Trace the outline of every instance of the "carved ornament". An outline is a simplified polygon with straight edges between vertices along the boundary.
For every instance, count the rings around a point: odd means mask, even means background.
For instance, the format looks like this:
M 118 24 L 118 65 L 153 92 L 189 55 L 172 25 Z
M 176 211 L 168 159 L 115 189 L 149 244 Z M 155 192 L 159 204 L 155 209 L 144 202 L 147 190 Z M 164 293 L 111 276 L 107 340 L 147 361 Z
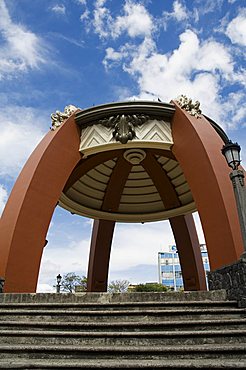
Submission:
M 177 102 L 181 107 L 181 108 L 185 110 L 191 115 L 196 117 L 197 118 L 201 118 L 200 116 L 202 112 L 200 108 L 200 102 L 198 101 L 192 102 L 192 99 L 191 99 L 184 95 L 180 95 L 176 100 Z
M 114 137 L 116 141 L 120 141 L 122 144 L 126 144 L 129 140 L 133 140 L 136 135 L 135 128 L 136 126 L 140 126 L 149 120 L 151 118 L 147 115 L 143 114 L 137 114 L 127 115 L 121 114 L 123 115 L 117 115 L 113 116 L 101 120 L 98 122 L 106 127 L 114 129 L 113 130 L 113 137 Z
M 60 127 L 62 123 L 72 115 L 78 108 L 73 105 L 69 105 L 64 108 L 64 112 L 56 111 L 56 112 L 51 114 L 51 118 L 52 124 L 51 130 L 55 130 L 56 128 Z
M 125 151 L 123 155 L 126 160 L 133 165 L 138 165 L 145 159 L 146 155 L 145 151 L 141 149 L 137 149 L 133 148 L 135 149 L 130 149 Z

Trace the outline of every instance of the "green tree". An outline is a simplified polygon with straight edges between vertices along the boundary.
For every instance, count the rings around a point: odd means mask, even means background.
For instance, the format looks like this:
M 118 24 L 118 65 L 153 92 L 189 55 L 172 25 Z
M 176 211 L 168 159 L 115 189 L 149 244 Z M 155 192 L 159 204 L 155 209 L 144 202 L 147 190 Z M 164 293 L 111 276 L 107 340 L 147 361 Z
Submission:
M 130 290 L 133 292 L 165 292 L 170 291 L 169 287 L 166 286 L 161 284 L 155 283 L 147 283 L 143 284 L 139 284 L 135 286 L 135 287 Z
M 108 286 L 108 292 L 111 293 L 122 293 L 127 292 L 128 287 L 130 283 L 129 281 L 125 280 L 114 280 L 116 281 L 111 281 Z
M 73 272 L 68 272 L 70 273 L 65 274 L 62 279 L 61 282 L 61 291 L 63 292 L 67 292 L 74 293 L 75 289 L 75 286 L 82 286 L 84 291 L 86 291 L 87 287 L 87 278 L 84 276 L 82 276 L 82 277 Z

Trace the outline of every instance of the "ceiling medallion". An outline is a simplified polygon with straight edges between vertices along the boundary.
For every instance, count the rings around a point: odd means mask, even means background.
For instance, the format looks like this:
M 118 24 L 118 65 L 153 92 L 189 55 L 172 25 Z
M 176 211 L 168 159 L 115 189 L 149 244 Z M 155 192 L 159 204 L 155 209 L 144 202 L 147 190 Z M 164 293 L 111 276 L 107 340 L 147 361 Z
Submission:
M 196 117 L 197 118 L 201 118 L 201 116 L 200 116 L 202 112 L 200 109 L 200 102 L 198 101 L 196 101 L 193 103 L 191 98 L 189 98 L 185 95 L 182 95 L 175 99 L 182 109 L 186 110 L 189 114 Z
M 138 165 L 145 159 L 146 155 L 145 151 L 141 149 L 128 149 L 130 150 L 126 150 L 123 155 L 126 160 L 133 165 Z
M 139 114 L 127 115 L 121 114 L 123 115 L 119 115 L 111 116 L 111 117 L 100 120 L 99 123 L 105 126 L 113 129 L 113 137 L 117 141 L 122 142 L 120 143 L 125 144 L 129 141 L 127 140 L 132 140 L 136 136 L 135 127 L 143 124 L 147 121 L 148 121 L 150 117 L 149 116 L 144 114 Z

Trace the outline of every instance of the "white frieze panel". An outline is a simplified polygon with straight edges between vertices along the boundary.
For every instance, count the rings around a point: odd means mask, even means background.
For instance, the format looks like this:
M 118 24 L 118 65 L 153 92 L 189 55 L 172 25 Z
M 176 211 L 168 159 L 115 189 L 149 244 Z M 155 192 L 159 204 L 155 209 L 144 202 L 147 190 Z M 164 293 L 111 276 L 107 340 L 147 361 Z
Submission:
M 152 119 L 134 127 L 134 137 L 125 143 L 116 140 L 114 133 L 114 128 L 106 126 L 100 123 L 81 129 L 81 136 L 80 151 L 86 156 L 102 151 L 106 151 L 115 149 L 130 148 L 132 147 L 155 148 L 169 149 L 173 143 L 171 128 L 171 124 L 162 120 Z
M 136 127 L 136 139 L 134 140 L 153 141 L 162 142 L 174 144 L 173 143 L 172 135 L 171 130 L 171 126 L 169 122 L 154 120 L 153 120 L 146 122 L 144 125 Z
M 112 129 L 110 128 L 104 127 L 103 125 L 100 124 L 87 127 L 86 128 L 81 130 L 81 138 L 80 151 L 83 151 L 83 149 L 94 147 L 99 145 L 103 145 L 109 143 L 111 139 L 112 140 L 113 140 L 112 135 Z

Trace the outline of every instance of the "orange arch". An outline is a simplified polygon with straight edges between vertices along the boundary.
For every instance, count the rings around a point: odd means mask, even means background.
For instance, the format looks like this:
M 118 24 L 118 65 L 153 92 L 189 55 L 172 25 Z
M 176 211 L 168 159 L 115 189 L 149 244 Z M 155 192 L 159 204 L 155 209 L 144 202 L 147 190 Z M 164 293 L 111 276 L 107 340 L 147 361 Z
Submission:
M 209 257 L 211 270 L 213 270 L 232 263 L 239 259 L 243 251 L 243 243 L 233 189 L 229 175 L 230 170 L 221 152 L 222 147 L 224 143 L 209 122 L 202 115 L 200 119 L 192 116 L 182 109 L 174 102 L 176 108 L 172 123 L 172 132 L 174 143 L 173 148 L 173 152 L 183 170 L 192 192 L 199 214 L 205 236 Z
M 45 239 L 53 212 L 65 184 L 72 170 L 82 157 L 79 151 L 80 135 L 79 130 L 74 120 L 74 116 L 71 116 L 60 128 L 55 131 L 50 131 L 43 139 L 34 151 L 26 163 L 15 184 L 7 203 L 0 222 L 0 276 L 5 277 L 5 281 L 4 292 L 35 292 L 43 249 L 46 243 Z

